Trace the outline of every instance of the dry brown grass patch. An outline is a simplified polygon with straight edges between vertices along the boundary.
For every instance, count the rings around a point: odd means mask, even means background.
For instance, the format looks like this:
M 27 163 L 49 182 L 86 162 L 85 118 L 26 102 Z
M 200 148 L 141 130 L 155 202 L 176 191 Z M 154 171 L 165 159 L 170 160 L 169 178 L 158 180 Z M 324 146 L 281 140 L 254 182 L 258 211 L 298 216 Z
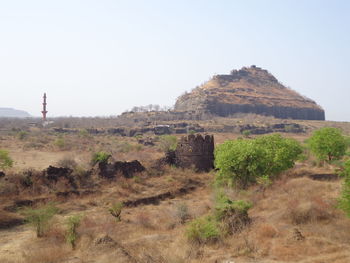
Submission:
M 265 223 L 266 224 L 262 224 L 258 226 L 257 227 L 257 235 L 259 238 L 260 239 L 267 239 L 274 238 L 277 234 L 278 233 L 275 227 L 269 224 Z
M 95 216 L 95 217 L 90 215 L 84 216 L 80 223 L 80 224 L 77 231 L 79 235 L 84 236 L 89 236 L 90 238 L 94 238 L 98 235 L 105 234 L 109 234 L 113 233 L 116 229 L 117 228 L 117 224 L 112 216 L 111 216 L 106 213 L 106 215 L 102 216 Z
M 51 247 L 34 249 L 29 250 L 23 253 L 23 258 L 25 259 L 21 262 L 23 263 L 57 263 L 61 262 L 69 257 L 71 251 L 72 250 L 67 247 L 69 246 L 55 246 Z
M 152 218 L 149 212 L 145 211 L 141 211 L 137 213 L 135 217 L 135 223 L 140 225 L 145 228 L 152 229 L 154 229 L 154 226 Z

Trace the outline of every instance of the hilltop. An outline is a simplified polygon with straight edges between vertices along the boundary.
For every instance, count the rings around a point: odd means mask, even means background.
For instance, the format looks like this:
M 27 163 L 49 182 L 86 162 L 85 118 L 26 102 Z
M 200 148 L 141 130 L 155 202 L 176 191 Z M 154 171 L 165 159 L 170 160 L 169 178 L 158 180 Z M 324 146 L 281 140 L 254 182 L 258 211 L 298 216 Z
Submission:
M 253 113 L 263 115 L 273 116 L 277 118 L 289 119 L 318 120 L 325 120 L 325 112 L 316 102 L 299 94 L 295 91 L 282 85 L 273 75 L 266 70 L 255 66 L 245 67 L 239 70 L 232 70 L 230 74 L 226 75 L 216 75 L 207 82 L 190 92 L 179 97 L 175 105 L 175 111 L 180 112 L 192 112 L 196 114 L 210 114 L 225 117 L 237 113 Z
M 18 118 L 22 118 L 31 117 L 31 116 L 28 112 L 20 110 L 9 108 L 0 108 L 0 117 L 7 117 L 11 118 L 13 117 Z

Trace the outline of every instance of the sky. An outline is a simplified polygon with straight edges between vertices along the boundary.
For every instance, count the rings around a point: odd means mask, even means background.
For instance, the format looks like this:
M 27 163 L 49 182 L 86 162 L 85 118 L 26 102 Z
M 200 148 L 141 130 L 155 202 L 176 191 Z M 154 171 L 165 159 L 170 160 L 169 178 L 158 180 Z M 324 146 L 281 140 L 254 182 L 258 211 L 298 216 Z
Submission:
M 9 107 L 27 111 L 34 116 L 40 115 L 43 92 L 47 93 L 48 117 L 67 116 L 106 116 L 117 115 L 135 106 L 154 104 L 173 106 L 177 97 L 210 79 L 215 74 L 228 74 L 231 70 L 253 65 L 266 69 L 285 85 L 314 100 L 325 109 L 327 120 L 350 121 L 350 1 L 332 0 L 137 0 L 41 0 L 0 0 L 0 107 Z

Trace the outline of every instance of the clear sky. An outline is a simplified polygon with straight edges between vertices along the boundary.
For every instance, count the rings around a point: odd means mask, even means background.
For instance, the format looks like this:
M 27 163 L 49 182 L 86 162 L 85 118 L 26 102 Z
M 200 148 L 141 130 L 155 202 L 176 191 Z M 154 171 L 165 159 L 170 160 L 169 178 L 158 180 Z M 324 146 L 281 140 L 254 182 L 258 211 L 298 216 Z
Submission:
M 206 81 L 214 74 L 227 73 L 231 70 L 254 64 L 268 70 L 285 85 L 316 101 L 325 109 L 327 120 L 350 121 L 350 1 L 330 0 L 178 0 L 41 0 L 0 0 L 0 107 L 9 107 L 25 110 L 35 116 L 40 115 L 42 95 L 47 91 L 49 116 L 103 116 L 116 115 L 133 106 L 156 104 L 172 106 L 179 95 Z

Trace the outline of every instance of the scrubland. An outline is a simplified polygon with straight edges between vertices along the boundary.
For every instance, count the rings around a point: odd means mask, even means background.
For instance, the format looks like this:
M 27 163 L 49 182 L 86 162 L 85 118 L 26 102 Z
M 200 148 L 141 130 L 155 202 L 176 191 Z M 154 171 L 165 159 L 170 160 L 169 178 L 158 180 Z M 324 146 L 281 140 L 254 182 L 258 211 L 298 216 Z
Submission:
M 159 139 L 152 135 L 155 145 L 147 146 L 138 143 L 138 138 L 109 135 L 93 135 L 82 132 L 74 134 L 59 134 L 43 129 L 34 128 L 22 133 L 17 130 L 0 131 L 0 149 L 7 149 L 14 162 L 13 167 L 5 170 L 6 177 L 17 178 L 12 180 L 0 180 L 0 263 L 68 263 L 99 262 L 103 263 L 126 262 L 167 262 L 171 263 L 190 262 L 310 262 L 350 262 L 350 219 L 336 206 L 344 180 L 336 176 L 338 167 L 335 163 L 321 165 L 309 152 L 305 152 L 305 158 L 297 162 L 295 167 L 284 172 L 266 188 L 254 184 L 243 190 L 224 186 L 223 191 L 232 200 L 244 200 L 252 205 L 248 212 L 250 221 L 233 234 L 221 236 L 212 242 L 199 243 L 188 239 L 187 230 L 191 221 L 211 213 L 215 206 L 216 187 L 214 181 L 216 171 L 197 173 L 192 169 L 182 169 L 170 166 L 154 166 L 156 160 L 164 156 Z M 100 151 L 109 152 L 112 160 L 128 161 L 139 160 L 147 170 L 128 178 L 101 179 L 92 175 L 88 184 L 79 184 L 75 193 L 71 194 L 66 182 L 36 190 L 36 181 L 29 183 L 28 187 L 23 186 L 23 172 L 29 170 L 39 173 L 50 165 L 57 166 L 74 164 L 75 176 L 79 175 L 78 171 L 92 169 L 90 161 L 92 154 Z M 39 208 L 49 204 L 54 205 L 58 210 L 50 221 L 49 226 L 42 237 L 38 238 L 34 226 L 23 222 L 25 207 Z M 79 218 L 74 231 L 74 246 L 67 241 L 68 221 L 75 216 Z M 215 133 L 215 141 L 217 145 L 228 139 L 235 139 L 243 135 L 228 133 Z M 118 203 L 128 204 L 122 207 L 119 221 L 111 213 L 111 208 Z M 308 138 L 309 134 L 284 134 L 303 143 Z M 319 127 L 321 122 L 308 122 L 309 127 Z M 346 134 L 350 127 L 342 123 Z M 63 191 L 68 191 L 68 195 L 56 195 Z M 19 189 L 16 184 L 22 184 Z

